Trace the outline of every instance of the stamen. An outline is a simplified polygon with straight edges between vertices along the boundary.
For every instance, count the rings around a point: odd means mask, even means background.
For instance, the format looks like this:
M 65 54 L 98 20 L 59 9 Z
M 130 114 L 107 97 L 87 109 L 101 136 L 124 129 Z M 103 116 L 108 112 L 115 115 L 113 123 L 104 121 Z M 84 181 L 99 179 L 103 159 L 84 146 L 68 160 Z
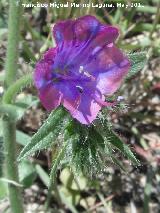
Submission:
M 85 68 L 82 66 L 80 66 L 79 69 L 79 73 L 84 74 L 84 76 L 88 77 L 89 78 L 93 81 L 95 81 L 95 77 L 90 74 L 90 73 L 83 69 Z
M 82 73 L 83 73 L 84 67 L 82 66 L 79 67 L 79 72 Z
M 96 102 L 103 106 L 110 107 L 114 106 L 116 103 L 116 101 L 112 102 L 110 102 L 104 101 L 94 95 L 92 96 Z
M 80 93 L 83 93 L 83 88 L 81 86 L 77 85 L 76 87 Z
M 93 76 L 89 73 L 85 71 L 84 74 L 84 75 L 88 77 L 93 81 L 95 81 L 95 77 Z

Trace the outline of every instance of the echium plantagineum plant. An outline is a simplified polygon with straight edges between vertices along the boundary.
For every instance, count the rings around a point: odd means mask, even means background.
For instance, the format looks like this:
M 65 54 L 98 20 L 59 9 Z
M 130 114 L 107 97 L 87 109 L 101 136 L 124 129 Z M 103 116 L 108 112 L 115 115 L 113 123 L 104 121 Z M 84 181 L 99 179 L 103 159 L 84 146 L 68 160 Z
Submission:
M 6 62 L 5 85 L 5 89 L 0 108 L 0 113 L 3 114 L 3 137 L 5 154 L 6 174 L 6 180 L 8 183 L 10 202 L 13 213 L 22 213 L 23 209 L 19 187 L 18 172 L 16 160 L 16 123 L 19 118 L 19 108 L 17 108 L 15 97 L 17 93 L 21 92 L 22 88 L 29 86 L 33 83 L 37 89 L 41 103 L 47 110 L 51 112 L 47 119 L 37 132 L 33 136 L 30 141 L 21 152 L 18 159 L 19 161 L 33 154 L 37 151 L 51 147 L 58 142 L 59 153 L 53 161 L 51 170 L 47 206 L 49 202 L 57 168 L 64 157 L 66 161 L 76 172 L 80 172 L 91 177 L 105 168 L 106 157 L 108 158 L 119 166 L 124 170 L 122 163 L 118 161 L 112 152 L 114 148 L 123 153 L 128 159 L 137 165 L 137 160 L 127 145 L 121 141 L 119 137 L 108 127 L 106 112 L 102 112 L 104 117 L 103 125 L 98 117 L 99 111 L 103 111 L 101 107 L 109 109 L 118 105 L 116 98 L 109 101 L 111 96 L 119 89 L 122 83 L 143 68 L 146 60 L 146 53 L 135 53 L 127 55 L 115 46 L 115 42 L 118 36 L 118 28 L 101 23 L 96 17 L 88 15 L 72 20 L 71 19 L 59 22 L 54 25 L 52 33 L 57 45 L 49 49 L 43 56 L 41 60 L 36 63 L 35 67 L 34 74 L 28 74 L 21 78 L 15 81 L 17 66 L 18 53 L 17 49 L 19 41 L 19 22 L 21 15 L 21 9 L 14 0 L 10 0 L 9 25 L 9 31 Z M 61 132 L 61 143 L 57 138 Z

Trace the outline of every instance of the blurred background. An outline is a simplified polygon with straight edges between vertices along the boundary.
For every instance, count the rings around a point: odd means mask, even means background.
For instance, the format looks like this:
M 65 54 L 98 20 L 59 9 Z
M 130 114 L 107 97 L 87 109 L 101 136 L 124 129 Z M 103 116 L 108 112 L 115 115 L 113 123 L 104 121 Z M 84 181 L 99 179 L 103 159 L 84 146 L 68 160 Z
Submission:
M 44 51 L 53 46 L 54 41 L 52 39 L 51 29 L 54 23 L 60 20 L 79 17 L 87 14 L 91 14 L 95 16 L 102 22 L 108 24 L 117 26 L 120 30 L 120 36 L 116 44 L 127 53 L 132 53 L 140 51 L 146 51 L 148 61 L 143 69 L 136 76 L 129 80 L 122 86 L 121 91 L 125 103 L 123 109 L 110 112 L 109 117 L 114 129 L 121 137 L 132 149 L 140 161 L 141 165 L 137 167 L 132 166 L 124 157 L 119 155 L 119 161 L 123 161 L 128 172 L 124 172 L 109 161 L 106 166 L 106 170 L 93 179 L 89 179 L 81 175 L 75 176 L 69 168 L 64 165 L 58 172 L 55 188 L 50 207 L 49 212 L 57 213 L 70 212 L 126 213 L 156 213 L 160 212 L 160 107 L 160 0 L 145 0 L 133 1 L 129 0 L 119 1 L 107 1 L 102 0 L 92 1 L 67 1 L 69 2 L 102 4 L 112 3 L 115 7 L 89 8 L 71 8 L 33 7 L 22 7 L 23 13 L 23 17 L 21 21 L 21 39 L 19 49 L 19 63 L 18 78 L 29 72 L 33 72 L 35 62 L 40 59 Z M 25 187 L 23 194 L 26 213 L 43 212 L 44 205 L 46 198 L 50 167 L 53 156 L 56 155 L 54 149 L 49 149 L 36 154 L 35 156 L 21 162 L 19 166 L 20 180 Z M 17 142 L 19 145 L 19 150 L 29 142 L 31 137 L 42 124 L 48 114 L 39 102 L 37 98 L 37 93 L 33 86 L 22 92 L 17 98 L 17 103 L 21 101 L 19 117 L 19 121 L 17 127 Z M 0 97 L 3 93 L 4 65 L 5 60 L 7 39 L 8 1 L 1 0 L 0 5 Z M 9 203 L 7 197 L 7 192 L 6 183 L 0 178 L 0 213 L 8 212 Z M 0 177 L 2 176 L 2 169 L 3 157 L 1 123 L 0 120 Z M 116 8 L 117 2 L 128 4 L 133 3 L 140 3 L 145 6 L 141 8 L 138 4 L 131 8 Z M 40 4 L 53 2 L 54 1 L 38 1 L 39 5 Z M 24 3 L 33 3 L 37 4 L 37 1 L 25 1 Z M 66 3 L 66 1 L 55 1 L 58 3 Z

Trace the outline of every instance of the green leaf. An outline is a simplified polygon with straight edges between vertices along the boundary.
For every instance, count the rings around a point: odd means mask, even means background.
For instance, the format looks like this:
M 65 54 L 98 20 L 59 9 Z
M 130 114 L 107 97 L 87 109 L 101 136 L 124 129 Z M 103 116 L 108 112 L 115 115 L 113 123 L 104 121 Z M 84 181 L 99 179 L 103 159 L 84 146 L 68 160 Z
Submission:
M 27 134 L 22 132 L 18 130 L 16 132 L 16 137 L 17 143 L 23 146 L 25 146 L 30 143 L 31 139 L 31 136 L 27 135 Z
M 49 176 L 45 171 L 40 165 L 36 165 L 36 169 L 37 173 L 39 176 L 41 180 L 48 189 L 50 179 Z
M 36 142 L 31 140 L 31 142 L 24 147 L 20 154 L 18 158 L 18 161 L 20 161 L 25 158 L 32 155 L 37 151 L 39 151 L 47 148 L 51 146 L 54 141 L 55 138 L 56 140 L 57 135 L 54 134 L 54 130 L 53 132 L 49 133 L 46 137 L 39 141 L 40 142 L 34 143 Z
M 139 165 L 139 161 L 137 160 L 135 156 L 131 150 L 128 145 L 127 145 L 123 142 L 122 141 L 118 136 L 118 135 L 111 130 L 110 130 L 106 128 L 105 134 L 106 134 L 105 142 L 106 140 L 106 142 L 111 144 L 120 151 L 135 165 Z
M 59 193 L 62 200 L 63 200 L 63 197 L 61 195 L 63 194 L 64 195 L 67 202 L 69 204 L 68 206 L 68 208 L 70 208 L 69 206 L 70 205 L 75 206 L 79 203 L 80 199 L 81 195 L 80 197 L 80 192 L 75 190 L 72 190 L 67 188 L 63 185 L 59 187 Z M 71 208 L 70 210 L 72 210 Z
M 66 111 L 62 108 L 61 107 L 56 110 L 53 110 L 49 116 L 45 121 L 43 125 L 40 128 L 37 133 L 33 136 L 31 141 L 36 144 L 37 143 L 49 134 L 49 132 L 53 131 L 56 126 L 59 125 L 66 116 L 67 115 Z
M 69 197 L 70 193 L 65 187 L 60 187 L 60 190 L 59 191 L 62 202 L 69 208 L 71 212 L 75 213 L 79 213 L 78 212 L 75 207 L 76 206 L 72 204 L 73 202 L 77 204 L 80 199 L 80 195 L 76 196 L 78 194 L 74 195 L 74 200 L 71 200 L 73 199 Z
M 61 181 L 66 188 L 77 191 L 84 190 L 86 189 L 87 185 L 87 179 L 81 174 L 80 173 L 78 177 L 75 177 L 69 168 L 70 167 L 67 167 L 65 168 L 61 171 L 60 178 Z
M 24 148 L 21 152 L 18 159 L 19 161 L 33 154 L 37 151 L 48 148 L 49 147 L 55 142 L 58 136 L 65 128 L 68 123 L 68 119 L 66 115 L 66 112 L 62 109 L 60 109 L 53 113 L 54 112 L 52 112 L 49 117 L 38 131 L 31 139 L 31 140 Z
M 27 160 L 23 161 L 19 164 L 19 174 L 20 182 L 26 187 L 30 187 L 33 183 L 36 178 L 37 175 L 36 174 L 35 166 L 30 162 Z
M 139 165 L 139 161 L 138 161 L 133 153 L 127 144 L 125 144 L 117 134 L 112 130 L 110 126 L 109 127 L 107 121 L 104 121 L 103 126 L 101 123 L 97 123 L 97 128 L 94 130 L 100 133 L 99 134 L 103 137 L 104 137 L 105 145 L 109 150 L 111 145 L 112 146 L 118 150 L 132 162 L 135 166 Z
M 131 68 L 126 78 L 127 81 L 129 79 L 136 75 L 139 71 L 143 69 L 147 62 L 147 53 L 145 52 L 138 52 L 136 53 L 128 54 L 129 59 L 131 63 Z
M 21 95 L 21 97 L 13 104 L 12 105 L 15 109 L 17 113 L 17 118 L 15 119 L 20 120 L 22 118 L 25 113 L 27 109 L 38 104 L 38 102 L 39 102 L 37 98 L 31 95 Z
M 20 94 L 20 96 L 18 96 L 16 101 L 16 105 L 23 108 L 27 108 L 25 109 L 32 107 L 30 106 L 34 106 L 38 104 L 39 102 L 38 98 L 35 96 L 29 94 L 25 95 L 27 94 Z
M 113 149 L 107 142 L 105 149 L 105 153 L 106 151 L 107 156 L 109 156 L 111 160 L 112 160 L 115 165 L 125 172 L 126 172 L 126 168 L 125 170 L 123 163 L 120 162 L 118 158 L 117 160 L 117 156 L 116 158 L 115 153 L 113 153 Z
M 32 106 L 37 104 L 38 102 L 37 98 L 34 97 L 30 95 L 27 95 L 25 99 L 21 97 L 18 101 L 13 104 L 2 104 L 0 107 L 0 114 L 4 114 L 8 115 L 10 119 L 20 120 L 28 108 Z
M 114 163 L 122 170 L 125 172 L 126 172 L 126 169 L 125 169 L 123 164 L 115 157 L 112 155 L 111 158 L 113 162 Z

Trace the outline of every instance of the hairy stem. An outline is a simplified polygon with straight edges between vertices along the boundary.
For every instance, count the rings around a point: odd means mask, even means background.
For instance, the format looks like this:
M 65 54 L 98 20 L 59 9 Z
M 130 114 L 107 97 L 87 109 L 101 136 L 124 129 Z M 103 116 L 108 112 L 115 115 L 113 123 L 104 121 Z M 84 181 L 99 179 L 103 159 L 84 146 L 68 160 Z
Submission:
M 20 189 L 18 185 L 19 184 L 13 184 L 13 182 L 19 183 L 18 176 L 18 170 L 16 160 L 16 122 L 10 115 L 6 116 L 6 114 L 3 118 L 3 138 L 4 142 L 5 160 L 6 178 L 11 182 L 9 183 L 8 184 L 9 193 L 9 197 L 11 208 L 11 212 L 14 213 L 24 213 L 23 208 Z M 5 68 L 6 71 L 5 76 L 5 87 L 8 88 L 14 81 L 16 77 L 17 67 L 18 54 L 19 32 L 20 31 L 19 27 L 20 23 L 19 24 L 21 10 L 20 3 L 21 5 L 21 1 L 14 0 L 10 0 L 9 3 L 9 12 L 8 33 L 9 31 L 8 37 L 7 52 Z M 19 2 L 19 5 L 17 5 L 17 2 Z
M 15 136 L 16 128 L 15 121 L 13 120 L 9 120 L 11 119 L 6 116 L 3 119 L 3 130 L 4 146 L 6 170 L 6 178 L 11 181 L 13 181 L 17 183 L 19 183 L 18 176 L 18 172 L 16 160 L 16 142 L 15 144 L 16 138 L 16 134 Z M 23 213 L 23 208 L 20 190 L 19 186 L 11 183 L 8 183 L 9 194 L 9 198 L 11 207 L 12 213 Z
M 20 8 L 21 1 L 19 1 L 19 5 L 17 5 L 18 0 L 10 0 L 9 3 L 9 12 L 8 31 L 8 37 L 7 52 L 5 68 L 6 69 L 5 82 L 6 87 L 10 86 L 14 81 L 16 77 L 16 75 L 18 64 L 17 66 L 18 52 L 19 34 L 19 26 L 20 20 L 21 6 Z
M 16 107 L 10 104 L 4 104 L 0 106 L 0 115 L 6 115 L 11 119 L 16 120 L 17 116 Z
M 32 84 L 32 73 L 30 73 L 28 74 L 23 77 L 19 79 L 12 85 L 7 89 L 3 97 L 3 103 L 9 104 L 13 101 L 16 94 L 20 92 L 21 92 L 22 89 L 27 86 Z

